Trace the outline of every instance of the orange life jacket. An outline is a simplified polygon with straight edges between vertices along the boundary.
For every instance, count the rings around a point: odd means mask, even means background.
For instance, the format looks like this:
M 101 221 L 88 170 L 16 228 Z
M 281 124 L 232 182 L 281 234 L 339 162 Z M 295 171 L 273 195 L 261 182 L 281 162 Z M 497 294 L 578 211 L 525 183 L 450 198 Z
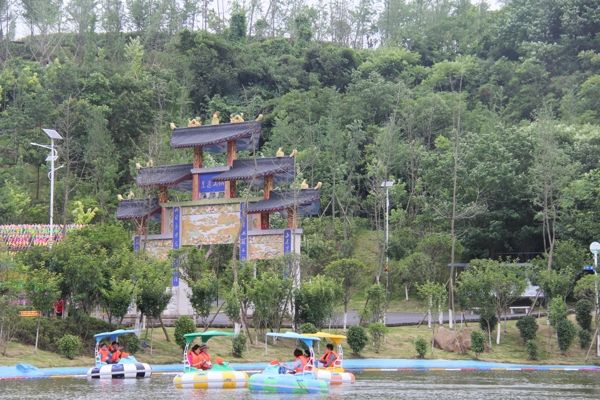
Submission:
M 333 366 L 338 357 L 337 353 L 334 351 L 327 350 L 320 359 L 321 363 L 323 363 L 325 367 L 329 367 Z M 334 356 L 333 360 L 329 361 L 332 355 Z
M 199 368 L 204 369 L 204 370 L 209 369 L 212 367 L 211 360 L 211 356 L 206 352 L 201 352 L 198 354 L 199 362 Z
M 110 352 L 109 351 L 107 348 L 99 348 L 98 353 L 99 351 L 100 357 L 100 361 L 103 362 L 107 362 L 109 357 Z
M 304 355 L 301 355 L 296 358 L 299 360 L 300 360 L 301 364 L 299 367 L 295 368 L 294 372 L 303 372 L 304 368 L 308 362 L 309 360 L 309 358 Z

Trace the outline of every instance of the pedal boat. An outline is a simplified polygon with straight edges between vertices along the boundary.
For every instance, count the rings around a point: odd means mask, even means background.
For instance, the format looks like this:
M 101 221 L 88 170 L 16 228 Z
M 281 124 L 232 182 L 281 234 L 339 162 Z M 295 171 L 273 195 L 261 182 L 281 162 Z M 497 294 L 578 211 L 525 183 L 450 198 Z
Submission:
M 177 389 L 223 389 L 246 388 L 248 385 L 248 376 L 246 372 L 240 371 L 236 371 L 230 367 L 228 363 L 218 364 L 214 363 L 210 369 L 206 370 L 197 369 L 189 365 L 189 361 L 187 356 L 191 345 L 196 338 L 200 338 L 201 342 L 205 344 L 213 337 L 222 336 L 235 336 L 235 334 L 230 332 L 218 331 L 211 331 L 185 334 L 184 337 L 186 343 L 183 355 L 183 372 L 176 375 L 172 381 Z

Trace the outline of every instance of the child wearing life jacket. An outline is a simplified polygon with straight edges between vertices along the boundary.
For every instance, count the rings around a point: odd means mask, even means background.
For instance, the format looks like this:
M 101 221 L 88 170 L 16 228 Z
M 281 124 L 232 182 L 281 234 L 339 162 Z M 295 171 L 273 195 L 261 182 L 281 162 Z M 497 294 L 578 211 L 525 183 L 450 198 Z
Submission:
M 212 368 L 211 358 L 210 354 L 206 351 L 208 347 L 205 343 L 200 345 L 194 345 L 191 351 L 188 355 L 188 359 L 190 366 L 199 369 L 206 370 Z
M 108 363 L 110 362 L 111 354 L 109 350 L 108 346 L 106 343 L 102 343 L 98 350 L 98 352 L 100 356 L 100 361 L 104 363 Z
M 335 362 L 338 358 L 338 356 L 336 352 L 334 352 L 334 348 L 332 344 L 328 343 L 326 346 L 326 350 L 325 352 L 319 360 L 324 368 L 333 367 Z
M 120 359 L 129 357 L 128 353 L 124 351 L 124 346 L 118 343 L 115 345 L 116 349 L 112 352 L 111 361 L 113 363 L 117 363 L 121 360 Z
M 287 368 L 290 370 L 290 373 L 301 373 L 304 371 L 304 367 L 305 367 L 309 360 L 309 358 L 304 355 L 302 350 L 296 348 L 293 353 L 295 357 L 295 359 L 294 363 L 291 368 Z

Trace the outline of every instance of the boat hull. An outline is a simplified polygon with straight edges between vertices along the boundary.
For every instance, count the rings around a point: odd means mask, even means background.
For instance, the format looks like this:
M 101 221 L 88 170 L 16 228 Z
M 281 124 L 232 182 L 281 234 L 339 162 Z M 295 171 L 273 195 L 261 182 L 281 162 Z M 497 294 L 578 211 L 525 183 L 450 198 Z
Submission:
M 329 383 L 324 380 L 315 379 L 315 375 L 311 373 L 293 374 L 279 374 L 259 373 L 251 376 L 249 380 L 249 387 L 251 390 L 260 391 L 282 393 L 302 394 L 311 393 L 327 393 L 329 390 Z
M 330 368 L 317 368 L 316 371 L 316 378 L 328 382 L 332 385 L 349 384 L 355 383 L 355 377 L 353 373 L 347 372 L 340 368 L 328 369 Z
M 212 371 L 203 371 L 180 373 L 174 377 L 173 382 L 176 388 L 181 389 L 210 389 L 214 388 L 219 389 L 225 389 L 246 388 L 248 385 L 248 377 L 247 373 L 240 371 Z
M 87 377 L 94 379 L 124 379 L 147 378 L 151 376 L 151 368 L 148 363 L 133 362 L 131 363 L 107 364 L 97 367 L 90 368 L 87 373 Z

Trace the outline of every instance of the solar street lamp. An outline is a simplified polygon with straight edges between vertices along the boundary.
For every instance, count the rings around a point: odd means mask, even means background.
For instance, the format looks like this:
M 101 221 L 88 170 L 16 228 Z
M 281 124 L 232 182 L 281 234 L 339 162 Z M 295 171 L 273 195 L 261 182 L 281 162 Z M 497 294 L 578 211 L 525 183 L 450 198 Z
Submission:
M 62 167 L 55 168 L 55 162 L 58 158 L 58 153 L 56 149 L 54 144 L 54 140 L 61 140 L 63 139 L 57 131 L 53 129 L 42 128 L 42 131 L 47 135 L 51 142 L 50 146 L 36 143 L 30 143 L 31 145 L 44 148 L 50 150 L 50 152 L 45 161 L 50 161 L 49 181 L 50 179 L 50 204 L 49 215 L 50 237 L 49 246 L 51 247 L 53 242 L 54 236 L 53 222 L 54 196 L 54 177 L 55 171 Z

